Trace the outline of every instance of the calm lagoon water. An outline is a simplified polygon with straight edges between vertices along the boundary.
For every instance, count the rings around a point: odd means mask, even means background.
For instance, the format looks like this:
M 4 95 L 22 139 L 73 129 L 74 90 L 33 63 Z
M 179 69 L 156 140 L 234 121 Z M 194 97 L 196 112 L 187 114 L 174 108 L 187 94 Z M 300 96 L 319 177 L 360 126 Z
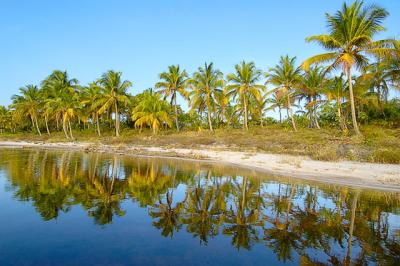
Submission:
M 214 166 L 203 163 L 149 158 L 130 158 L 116 155 L 28 149 L 0 149 L 0 265 L 233 265 L 338 265 L 355 264 L 400 265 L 400 195 L 395 193 L 356 189 L 333 185 L 310 183 L 289 178 L 279 178 L 225 166 Z

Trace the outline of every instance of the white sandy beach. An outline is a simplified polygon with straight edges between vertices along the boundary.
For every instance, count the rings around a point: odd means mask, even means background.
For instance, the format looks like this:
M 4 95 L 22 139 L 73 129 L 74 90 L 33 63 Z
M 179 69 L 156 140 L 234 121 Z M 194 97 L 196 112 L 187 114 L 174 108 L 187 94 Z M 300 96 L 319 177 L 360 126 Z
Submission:
M 87 150 L 97 152 L 104 152 L 117 153 L 132 156 L 142 156 L 175 157 L 193 159 L 200 159 L 210 162 L 229 164 L 239 166 L 277 175 L 294 177 L 304 179 L 322 182 L 345 185 L 394 191 L 400 192 L 400 165 L 388 164 L 381 164 L 345 161 L 331 162 L 311 160 L 310 158 L 297 156 L 262 153 L 255 153 L 231 151 L 224 150 L 220 148 L 216 149 L 182 149 L 172 148 L 135 146 L 126 144 L 122 145 L 108 145 L 92 143 L 55 143 L 12 141 L 1 141 L 0 147 L 20 148 L 27 147 L 65 149 Z

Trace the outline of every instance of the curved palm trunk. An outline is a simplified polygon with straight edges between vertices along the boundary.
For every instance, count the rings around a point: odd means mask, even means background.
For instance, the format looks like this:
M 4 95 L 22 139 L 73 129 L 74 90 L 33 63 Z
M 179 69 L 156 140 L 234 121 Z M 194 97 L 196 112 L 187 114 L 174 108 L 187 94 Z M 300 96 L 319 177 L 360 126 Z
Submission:
M 39 127 L 37 117 L 35 116 L 34 120 L 35 124 L 34 122 L 37 131 L 40 137 L 42 135 L 40 130 Z
M 352 83 L 351 70 L 351 69 L 352 68 L 348 67 L 347 71 L 349 87 L 350 101 L 351 105 L 352 121 L 354 130 L 357 135 L 361 136 L 361 133 L 358 126 L 356 118 L 356 113 L 354 99 Z
M 243 96 L 243 100 L 244 112 L 244 129 L 247 130 L 248 130 L 248 122 L 247 103 L 246 98 L 247 97 Z
M 208 93 L 207 98 L 207 112 L 209 127 L 210 131 L 213 131 L 212 123 L 211 118 L 211 107 L 210 100 L 210 96 Z
M 176 92 L 173 97 L 174 97 L 174 102 L 175 116 L 176 128 L 178 132 L 179 130 L 178 115 L 177 105 L 177 101 Z
M 66 119 L 63 119 L 63 121 L 62 125 L 65 136 L 67 139 L 70 139 L 69 135 L 68 137 L 67 128 Z
M 99 116 L 97 112 L 96 111 L 95 117 L 96 121 L 96 126 L 98 135 L 100 138 L 101 135 L 99 121 Z
M 72 133 L 72 129 L 69 117 L 68 119 L 68 122 L 69 132 L 71 140 L 75 139 L 74 138 Z
M 292 113 L 290 98 L 289 93 L 288 91 L 287 98 L 288 110 L 289 114 L 292 124 L 294 131 L 298 132 L 297 131 L 297 130 L 295 122 L 293 115 L 293 111 Z
M 117 102 L 115 102 L 115 123 L 116 137 L 119 137 L 120 136 L 119 132 L 120 128 L 120 119 L 119 115 L 118 106 Z
M 50 132 L 48 124 L 48 118 L 46 114 L 45 117 L 45 123 L 48 136 L 49 134 L 50 136 Z

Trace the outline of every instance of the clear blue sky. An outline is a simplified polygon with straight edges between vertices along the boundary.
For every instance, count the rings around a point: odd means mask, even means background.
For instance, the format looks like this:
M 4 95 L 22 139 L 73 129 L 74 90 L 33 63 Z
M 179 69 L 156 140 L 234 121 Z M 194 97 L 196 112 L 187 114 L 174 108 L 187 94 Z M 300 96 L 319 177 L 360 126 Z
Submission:
M 303 42 L 306 36 L 325 32 L 325 12 L 332 13 L 341 7 L 343 0 L 305 0 L 257 1 L 253 0 L 241 1 L 220 1 L 216 0 L 190 1 L 161 0 L 157 1 L 116 1 L 104 0 L 37 1 L 0 0 L 0 104 L 7 106 L 10 102 L 10 96 L 18 92 L 18 88 L 27 84 L 37 84 L 55 69 L 66 70 L 82 84 L 95 80 L 105 71 L 110 69 L 122 71 L 125 79 L 132 81 L 134 85 L 130 92 L 135 94 L 154 85 L 157 80 L 157 75 L 172 64 L 179 64 L 190 73 L 205 62 L 212 62 L 224 73 L 232 72 L 234 65 L 242 60 L 253 60 L 259 68 L 265 70 L 277 63 L 280 56 L 285 54 L 296 55 L 299 63 L 307 57 L 322 51 L 318 46 Z M 400 37 L 400 1 L 396 0 L 373 1 L 386 8 L 392 15 L 384 22 L 388 29 L 381 37 Z

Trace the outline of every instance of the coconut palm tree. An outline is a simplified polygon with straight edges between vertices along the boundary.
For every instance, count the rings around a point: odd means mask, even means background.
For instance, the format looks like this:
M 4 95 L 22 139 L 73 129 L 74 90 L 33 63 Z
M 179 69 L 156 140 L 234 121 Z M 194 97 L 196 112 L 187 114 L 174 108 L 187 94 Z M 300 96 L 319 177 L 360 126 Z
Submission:
M 333 99 L 336 103 L 336 107 L 337 111 L 336 113 L 337 119 L 339 122 L 340 127 L 343 132 L 347 132 L 348 130 L 345 118 L 342 114 L 342 105 L 345 100 L 347 93 L 347 86 L 346 82 L 343 77 L 343 73 L 342 75 L 335 77 L 334 78 L 329 80 L 327 85 L 324 89 L 323 93 L 324 93 L 326 97 L 328 102 L 332 101 Z
M 269 108 L 274 111 L 277 107 L 278 108 L 279 116 L 279 123 L 282 123 L 282 110 L 285 106 L 285 103 L 286 101 L 283 94 L 279 91 L 274 91 L 271 98 L 268 98 L 268 102 L 271 104 Z
M 98 82 L 92 82 L 86 87 L 84 87 L 82 93 L 81 98 L 81 102 L 84 106 L 84 107 L 88 109 L 91 114 L 94 123 L 96 123 L 96 129 L 98 136 L 101 136 L 100 126 L 99 119 L 99 112 L 100 106 L 102 102 L 102 89 Z
M 353 91 L 352 73 L 351 71 L 353 67 L 360 69 L 368 63 L 368 56 L 382 56 L 390 54 L 394 50 L 390 47 L 393 42 L 389 40 L 374 41 L 372 37 L 385 29 L 382 25 L 383 20 L 388 16 L 388 12 L 384 9 L 376 5 L 364 6 L 363 1 L 356 1 L 349 5 L 344 3 L 342 9 L 336 12 L 334 15 L 326 14 L 328 34 L 317 35 L 306 38 L 306 42 L 316 42 L 330 52 L 311 57 L 304 61 L 302 65 L 303 69 L 308 69 L 310 65 L 317 63 L 330 63 L 329 69 L 334 69 L 341 67 L 348 78 L 349 92 L 353 125 L 356 134 L 361 135 L 357 122 Z
M 235 64 L 235 73 L 228 74 L 227 80 L 230 84 L 226 86 L 227 94 L 235 100 L 238 97 L 239 102 L 242 107 L 244 120 L 243 121 L 243 129 L 248 130 L 248 108 L 249 98 L 252 97 L 259 99 L 261 98 L 261 92 L 265 90 L 265 86 L 258 83 L 262 75 L 261 70 L 257 69 L 253 61 L 248 63 L 243 61 L 239 64 Z
M 38 123 L 38 118 L 40 111 L 41 100 L 39 88 L 35 85 L 28 85 L 19 89 L 21 94 L 22 95 L 16 95 L 12 96 L 13 103 L 12 105 L 18 113 L 22 116 L 29 116 L 32 123 L 32 127 L 36 129 L 37 133 L 41 136 L 41 132 Z
M 210 131 L 213 131 L 211 116 L 213 110 L 215 105 L 216 94 L 220 92 L 224 84 L 223 76 L 222 72 L 217 69 L 213 69 L 213 63 L 208 64 L 205 62 L 204 67 L 200 67 L 197 72 L 194 73 L 192 78 L 188 80 L 188 84 L 190 84 L 192 90 L 189 94 L 189 98 L 191 99 L 191 105 L 194 106 L 200 101 L 205 101 L 205 106 L 207 109 L 207 115 L 209 127 Z
M 287 55 L 285 56 L 281 56 L 279 63 L 274 67 L 269 69 L 269 73 L 265 74 L 268 80 L 267 82 L 272 84 L 278 86 L 275 90 L 279 91 L 286 96 L 286 102 L 289 114 L 292 124 L 294 130 L 297 131 L 297 130 L 291 106 L 292 97 L 295 93 L 301 81 L 301 72 L 300 68 L 295 66 L 296 57 L 290 57 Z
M 133 85 L 130 81 L 121 79 L 122 73 L 110 70 L 104 73 L 99 81 L 103 88 L 102 98 L 100 102 L 101 102 L 101 106 L 98 112 L 100 114 L 102 114 L 109 110 L 113 109 L 115 117 L 115 127 L 116 137 L 120 137 L 120 105 L 122 104 L 126 106 L 129 102 L 129 98 L 127 95 L 127 89 Z
M 312 128 L 316 127 L 320 129 L 316 112 L 319 102 L 320 104 L 321 93 L 326 85 L 328 80 L 325 79 L 326 73 L 325 69 L 319 66 L 311 68 L 305 72 L 299 86 L 298 95 L 298 101 L 305 100 L 306 102 L 306 108 L 308 112 L 309 121 L 309 127 Z
M 68 74 L 66 71 L 62 71 L 56 70 L 43 81 L 42 82 L 42 88 L 47 91 L 46 108 L 49 112 L 54 113 L 56 117 L 56 121 L 62 120 L 63 131 L 67 139 L 73 139 L 72 129 L 71 125 L 71 121 L 76 115 L 76 110 L 80 107 L 80 103 L 77 95 L 78 81 L 75 79 L 70 79 Z
M 137 106 L 133 109 L 132 114 L 132 118 L 135 122 L 135 127 L 139 127 L 141 128 L 145 125 L 149 126 L 153 129 L 153 134 L 156 134 L 159 129 L 162 125 L 172 126 L 172 122 L 170 118 L 170 105 L 165 101 L 161 99 L 159 94 L 156 94 L 151 91 L 143 93 L 143 97 Z
M 11 129 L 11 112 L 4 106 L 0 106 L 0 133 L 2 133 L 7 129 Z
M 178 92 L 182 97 L 187 98 L 187 93 L 185 89 L 187 85 L 187 78 L 188 76 L 185 70 L 181 70 L 179 65 L 172 65 L 168 67 L 168 72 L 159 73 L 159 77 L 162 81 L 155 83 L 155 87 L 160 90 L 158 92 L 164 95 L 164 100 L 169 97 L 171 97 L 171 105 L 173 105 L 175 110 L 175 120 L 177 131 L 179 131 L 178 112 L 177 102 L 177 98 Z

